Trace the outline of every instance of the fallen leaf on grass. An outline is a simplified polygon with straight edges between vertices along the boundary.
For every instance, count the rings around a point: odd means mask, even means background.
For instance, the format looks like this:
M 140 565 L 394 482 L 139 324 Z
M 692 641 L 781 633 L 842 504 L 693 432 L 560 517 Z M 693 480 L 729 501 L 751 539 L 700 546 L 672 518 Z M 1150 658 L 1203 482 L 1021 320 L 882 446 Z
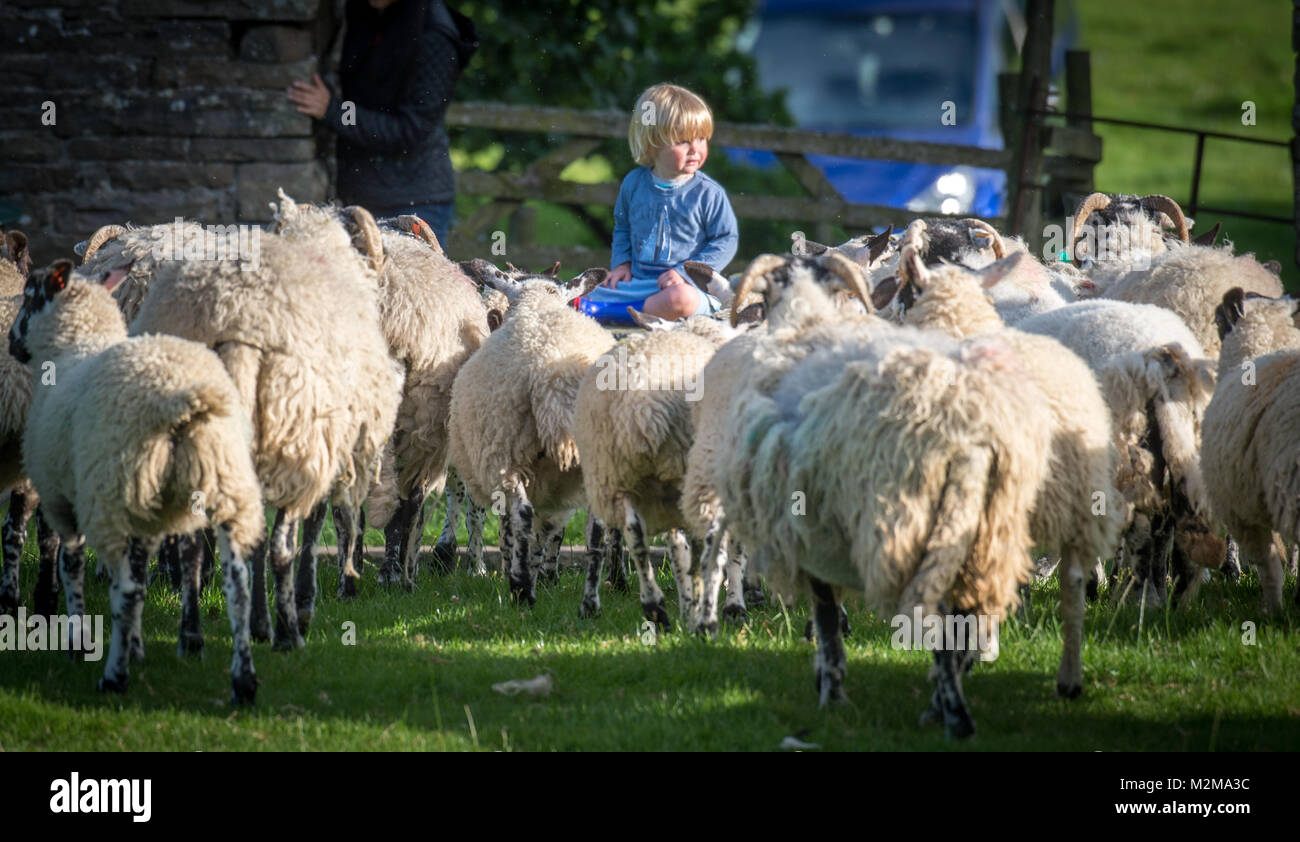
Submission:
M 492 685 L 492 690 L 499 693 L 512 696 L 522 692 L 538 696 L 548 696 L 554 686 L 550 675 L 539 675 L 531 679 L 523 680 L 510 680 Z

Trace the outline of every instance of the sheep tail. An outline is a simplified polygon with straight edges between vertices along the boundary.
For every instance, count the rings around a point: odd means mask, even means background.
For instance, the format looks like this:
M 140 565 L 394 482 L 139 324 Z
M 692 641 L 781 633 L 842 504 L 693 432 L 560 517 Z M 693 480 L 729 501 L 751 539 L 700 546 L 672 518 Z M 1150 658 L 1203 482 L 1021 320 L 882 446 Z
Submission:
M 218 383 L 201 382 L 165 394 L 151 404 L 141 408 L 142 419 L 151 431 L 163 431 L 180 429 L 199 421 L 208 416 L 227 416 L 236 414 L 238 408 L 232 403 L 233 394 Z

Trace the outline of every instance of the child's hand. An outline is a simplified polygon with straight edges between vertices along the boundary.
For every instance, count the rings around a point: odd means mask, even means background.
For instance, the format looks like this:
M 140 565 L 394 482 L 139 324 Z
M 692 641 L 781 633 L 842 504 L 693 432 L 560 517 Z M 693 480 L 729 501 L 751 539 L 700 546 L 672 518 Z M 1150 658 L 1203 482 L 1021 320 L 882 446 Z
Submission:
M 626 262 L 616 267 L 609 272 L 606 279 L 601 285 L 609 288 L 613 288 L 619 283 L 631 279 L 630 262 Z
M 670 269 L 662 273 L 658 278 L 658 285 L 660 289 L 665 289 L 676 285 L 685 284 L 685 280 L 681 276 L 675 269 Z

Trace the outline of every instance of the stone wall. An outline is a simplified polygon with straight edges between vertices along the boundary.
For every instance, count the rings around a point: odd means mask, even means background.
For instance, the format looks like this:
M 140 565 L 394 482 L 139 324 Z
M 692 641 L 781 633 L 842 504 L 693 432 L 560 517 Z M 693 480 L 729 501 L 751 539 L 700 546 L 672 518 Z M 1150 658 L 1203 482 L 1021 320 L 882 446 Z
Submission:
M 13 226 L 30 234 L 35 263 L 65 255 L 103 223 L 153 224 L 180 216 L 206 223 L 264 222 L 278 186 L 300 200 L 325 200 L 329 187 L 323 153 L 333 149 L 328 136 L 314 137 L 312 119 L 298 113 L 283 93 L 292 80 L 309 79 L 335 20 L 334 3 L 329 0 L 9 0 L 0 3 L 0 74 L 6 95 L 0 99 L 0 199 L 19 205 L 26 216 Z

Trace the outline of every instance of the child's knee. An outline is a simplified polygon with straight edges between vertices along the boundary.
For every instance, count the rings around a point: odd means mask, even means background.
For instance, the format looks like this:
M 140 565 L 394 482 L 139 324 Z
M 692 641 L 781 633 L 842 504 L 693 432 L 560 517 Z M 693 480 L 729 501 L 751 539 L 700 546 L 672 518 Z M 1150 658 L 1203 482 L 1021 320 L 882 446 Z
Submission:
M 695 314 L 699 306 L 700 301 L 699 297 L 700 293 L 690 285 L 680 284 L 666 288 L 647 300 L 646 311 L 661 318 L 674 320 L 688 317 Z

